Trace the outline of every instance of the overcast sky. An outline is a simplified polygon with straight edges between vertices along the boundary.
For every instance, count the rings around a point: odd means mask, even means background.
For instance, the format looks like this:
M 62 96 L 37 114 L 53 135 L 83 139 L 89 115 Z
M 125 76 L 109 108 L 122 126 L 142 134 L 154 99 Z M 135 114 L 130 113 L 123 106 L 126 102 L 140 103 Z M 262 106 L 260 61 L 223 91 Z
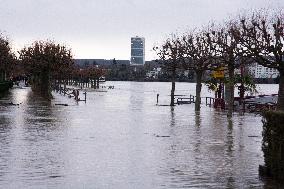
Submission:
M 154 44 L 159 43 L 165 39 L 169 34 L 178 31 L 183 32 L 188 28 L 198 27 L 204 25 L 210 21 L 220 21 L 239 12 L 250 11 L 256 9 L 265 8 L 278 9 L 284 6 L 284 0 L 0 0 L 0 30 L 11 39 L 14 48 L 18 49 L 30 44 L 35 40 L 46 39 L 52 39 L 56 41 L 67 45 L 72 48 L 75 58 L 81 58 L 130 59 L 130 38 L 137 35 L 145 37 L 146 43 L 146 60 L 155 59 L 154 53 L 151 50 Z

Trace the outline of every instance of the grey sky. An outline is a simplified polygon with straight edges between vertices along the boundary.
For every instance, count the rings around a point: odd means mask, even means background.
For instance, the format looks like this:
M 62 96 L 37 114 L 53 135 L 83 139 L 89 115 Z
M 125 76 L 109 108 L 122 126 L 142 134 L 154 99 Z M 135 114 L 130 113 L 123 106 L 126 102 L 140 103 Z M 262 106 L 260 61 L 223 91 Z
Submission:
M 138 35 L 146 38 L 146 60 L 154 59 L 154 54 L 151 50 L 154 44 L 162 41 L 169 34 L 176 31 L 183 31 L 189 28 L 203 25 L 212 20 L 220 21 L 241 11 L 263 8 L 284 8 L 284 0 L 0 0 L 0 30 L 10 37 L 15 48 L 18 49 L 35 41 L 41 39 L 52 39 L 65 44 L 71 47 L 76 58 L 104 58 L 129 59 L 130 55 L 130 37 Z

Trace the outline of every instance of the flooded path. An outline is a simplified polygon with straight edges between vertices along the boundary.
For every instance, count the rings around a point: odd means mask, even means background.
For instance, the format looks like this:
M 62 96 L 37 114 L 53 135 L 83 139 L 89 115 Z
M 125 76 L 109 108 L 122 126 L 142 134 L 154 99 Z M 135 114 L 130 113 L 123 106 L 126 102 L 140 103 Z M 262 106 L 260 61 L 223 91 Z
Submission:
M 33 94 L 29 88 L 23 89 L 14 89 L 0 99 L 0 103 L 13 102 L 19 106 L 0 106 L 0 188 L 124 188 L 128 189 L 205 188 L 265 188 L 266 183 L 260 180 L 258 174 L 258 165 L 263 163 L 263 155 L 261 149 L 261 136 L 262 128 L 261 117 L 253 114 L 236 115 L 229 121 L 224 112 L 211 109 L 203 105 L 200 113 L 195 113 L 193 105 L 183 105 L 172 108 L 165 106 L 156 106 L 156 94 L 160 93 L 160 104 L 168 104 L 170 84 L 164 83 L 107 82 L 107 85 L 114 85 L 115 89 L 104 92 L 87 92 L 87 103 L 82 102 L 77 103 L 73 100 L 58 94 L 54 94 L 54 100 L 48 102 Z M 177 83 L 177 94 L 194 94 L 194 84 L 184 83 Z M 260 90 L 275 93 L 277 85 L 264 86 Z M 55 103 L 65 103 L 70 106 L 56 106 Z M 202 95 L 209 95 L 205 87 Z

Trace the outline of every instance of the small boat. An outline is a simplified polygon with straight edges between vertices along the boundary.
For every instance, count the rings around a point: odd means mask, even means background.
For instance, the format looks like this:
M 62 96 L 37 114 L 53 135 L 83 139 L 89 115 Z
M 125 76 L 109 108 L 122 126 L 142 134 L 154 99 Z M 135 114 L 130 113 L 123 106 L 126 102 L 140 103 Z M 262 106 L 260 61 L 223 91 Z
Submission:
M 104 76 L 102 76 L 99 78 L 99 82 L 105 82 L 106 81 Z

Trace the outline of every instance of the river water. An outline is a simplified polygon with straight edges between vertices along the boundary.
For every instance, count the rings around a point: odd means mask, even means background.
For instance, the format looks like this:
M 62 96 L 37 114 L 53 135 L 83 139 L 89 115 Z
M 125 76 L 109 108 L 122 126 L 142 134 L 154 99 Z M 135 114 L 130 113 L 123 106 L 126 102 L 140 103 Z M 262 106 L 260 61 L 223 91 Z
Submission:
M 263 163 L 263 155 L 261 149 L 261 136 L 262 128 L 261 117 L 254 114 L 241 115 L 236 112 L 232 119 L 228 120 L 224 112 L 207 107 L 203 104 L 200 113 L 195 113 L 193 104 L 176 106 L 172 108 L 168 106 L 156 106 L 156 93 L 160 94 L 159 104 L 169 104 L 170 83 L 116 82 L 106 82 L 106 85 L 114 85 L 114 89 L 103 92 L 87 91 L 87 102 L 77 102 L 62 95 L 54 93 L 54 99 L 49 102 L 33 94 L 29 88 L 19 89 L 13 89 L 7 94 L 0 98 L 0 153 L 0 188 L 100 188 L 104 189 L 115 188 L 135 189 L 194 188 L 271 188 L 272 185 L 260 179 L 258 175 L 258 166 Z M 185 83 L 177 83 L 177 94 L 183 95 L 194 94 L 195 84 Z M 277 93 L 277 85 L 260 85 L 258 90 L 262 93 Z M 212 96 L 205 87 L 202 92 L 202 96 Z M 19 106 L 11 106 L 3 104 L 8 102 L 19 103 Z M 70 106 L 59 106 L 55 103 L 65 103 Z

